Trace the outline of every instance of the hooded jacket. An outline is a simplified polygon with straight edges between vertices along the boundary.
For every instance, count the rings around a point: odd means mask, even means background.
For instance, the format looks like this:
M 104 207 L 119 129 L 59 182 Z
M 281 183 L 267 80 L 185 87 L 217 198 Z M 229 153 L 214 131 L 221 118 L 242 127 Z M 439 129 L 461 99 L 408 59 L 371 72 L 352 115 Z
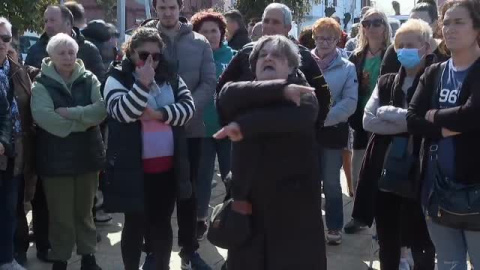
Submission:
M 145 27 L 150 27 L 158 29 L 163 40 L 166 45 L 164 53 L 165 57 L 173 71 L 177 73 L 185 82 L 188 88 L 192 93 L 196 110 L 194 117 L 189 122 L 186 127 L 186 133 L 188 138 L 196 138 L 205 137 L 205 126 L 203 120 L 204 110 L 211 100 L 215 91 L 216 82 L 215 71 L 215 65 L 212 50 L 208 41 L 204 36 L 193 31 L 193 25 L 186 23 L 180 23 L 180 28 L 173 40 L 161 31 L 161 26 L 159 20 L 149 20 L 142 25 Z
M 72 32 L 72 38 L 74 38 L 79 46 L 77 57 L 82 60 L 84 64 L 86 69 L 92 72 L 97 78 L 101 82 L 103 82 L 105 78 L 105 68 L 99 51 L 95 45 L 89 41 L 83 36 L 78 28 L 73 27 Z M 48 57 L 46 49 L 48 42 L 50 38 L 46 33 L 43 33 L 40 38 L 28 51 L 27 56 L 25 61 L 25 65 L 32 66 L 37 68 L 41 68 L 43 58 Z

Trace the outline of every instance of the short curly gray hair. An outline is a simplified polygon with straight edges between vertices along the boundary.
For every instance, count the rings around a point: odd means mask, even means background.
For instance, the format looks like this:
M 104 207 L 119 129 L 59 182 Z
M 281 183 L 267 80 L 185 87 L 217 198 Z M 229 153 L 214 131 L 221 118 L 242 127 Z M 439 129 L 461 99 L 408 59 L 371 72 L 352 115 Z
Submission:
M 77 43 L 72 37 L 68 35 L 63 33 L 58 33 L 60 34 L 57 34 L 51 38 L 50 39 L 47 45 L 46 50 L 49 56 L 51 56 L 57 48 L 58 46 L 63 45 L 72 45 L 76 53 L 78 53 L 79 47 Z
M 249 60 L 251 69 L 254 74 L 256 71 L 256 65 L 260 52 L 264 46 L 268 43 L 272 42 L 274 47 L 279 51 L 281 55 L 283 55 L 287 57 L 289 67 L 295 68 L 295 69 L 299 67 L 301 62 L 301 57 L 298 46 L 286 37 L 281 35 L 273 35 L 269 36 L 265 36 L 259 39 L 256 43 L 250 55 Z

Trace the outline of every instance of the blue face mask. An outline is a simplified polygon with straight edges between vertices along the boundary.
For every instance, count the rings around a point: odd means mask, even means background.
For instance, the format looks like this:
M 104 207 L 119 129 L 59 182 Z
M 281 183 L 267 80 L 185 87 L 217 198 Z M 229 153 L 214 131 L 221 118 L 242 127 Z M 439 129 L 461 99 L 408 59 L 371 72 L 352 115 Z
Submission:
M 421 59 L 419 55 L 419 49 L 413 48 L 414 49 L 405 48 L 403 49 L 398 49 L 397 51 L 397 55 L 398 59 L 402 66 L 406 68 L 406 69 L 410 69 L 414 68 L 420 64 L 421 60 Z

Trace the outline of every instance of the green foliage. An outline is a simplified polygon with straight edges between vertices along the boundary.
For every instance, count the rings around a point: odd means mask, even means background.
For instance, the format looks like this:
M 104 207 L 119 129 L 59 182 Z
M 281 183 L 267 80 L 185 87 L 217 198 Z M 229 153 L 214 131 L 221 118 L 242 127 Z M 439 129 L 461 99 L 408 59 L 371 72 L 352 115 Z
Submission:
M 237 9 L 240 10 L 246 19 L 253 18 L 261 18 L 264 10 L 267 5 L 273 2 L 277 2 L 282 3 L 288 6 L 293 12 L 293 17 L 296 22 L 301 22 L 306 14 L 311 11 L 312 5 L 312 1 L 306 0 L 281 0 L 277 1 L 265 0 L 238 0 L 236 6 Z M 321 0 L 313 0 L 313 3 L 316 4 L 321 2 Z
M 105 21 L 107 22 L 111 22 L 115 23 L 117 20 L 117 0 L 95 0 L 98 5 L 102 8 L 105 15 Z
M 19 30 L 19 33 L 23 33 L 23 31 L 28 30 L 35 31 L 41 33 L 43 30 L 44 21 L 43 16 L 45 10 L 48 5 L 58 4 L 58 0 L 0 0 L 0 16 L 6 17 L 12 24 L 16 28 Z

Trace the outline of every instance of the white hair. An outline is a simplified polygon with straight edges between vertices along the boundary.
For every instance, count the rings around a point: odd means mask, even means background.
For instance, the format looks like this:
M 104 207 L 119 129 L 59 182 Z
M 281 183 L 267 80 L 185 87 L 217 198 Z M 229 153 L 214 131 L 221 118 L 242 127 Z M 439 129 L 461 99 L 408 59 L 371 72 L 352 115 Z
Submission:
M 265 18 L 267 12 L 273 9 L 278 9 L 282 11 L 284 18 L 284 24 L 287 26 L 291 26 L 293 18 L 291 9 L 287 6 L 285 4 L 279 3 L 270 3 L 265 9 L 263 14 L 262 19 Z
M 6 27 L 8 32 L 9 32 L 11 36 L 12 34 L 12 24 L 4 17 L 0 17 L 0 26 L 4 26 Z
M 76 53 L 78 53 L 79 47 L 77 43 L 72 37 L 68 35 L 63 33 L 59 33 L 52 37 L 49 41 L 46 48 L 48 54 L 51 56 L 57 48 L 58 46 L 63 45 L 72 46 L 74 49 Z
M 416 19 L 410 19 L 400 26 L 400 27 L 397 31 L 394 40 L 394 46 L 397 51 L 399 43 L 400 42 L 399 38 L 402 34 L 411 33 L 417 34 L 421 42 L 427 43 L 431 44 L 433 38 L 433 34 L 432 29 L 428 23 L 422 20 Z

